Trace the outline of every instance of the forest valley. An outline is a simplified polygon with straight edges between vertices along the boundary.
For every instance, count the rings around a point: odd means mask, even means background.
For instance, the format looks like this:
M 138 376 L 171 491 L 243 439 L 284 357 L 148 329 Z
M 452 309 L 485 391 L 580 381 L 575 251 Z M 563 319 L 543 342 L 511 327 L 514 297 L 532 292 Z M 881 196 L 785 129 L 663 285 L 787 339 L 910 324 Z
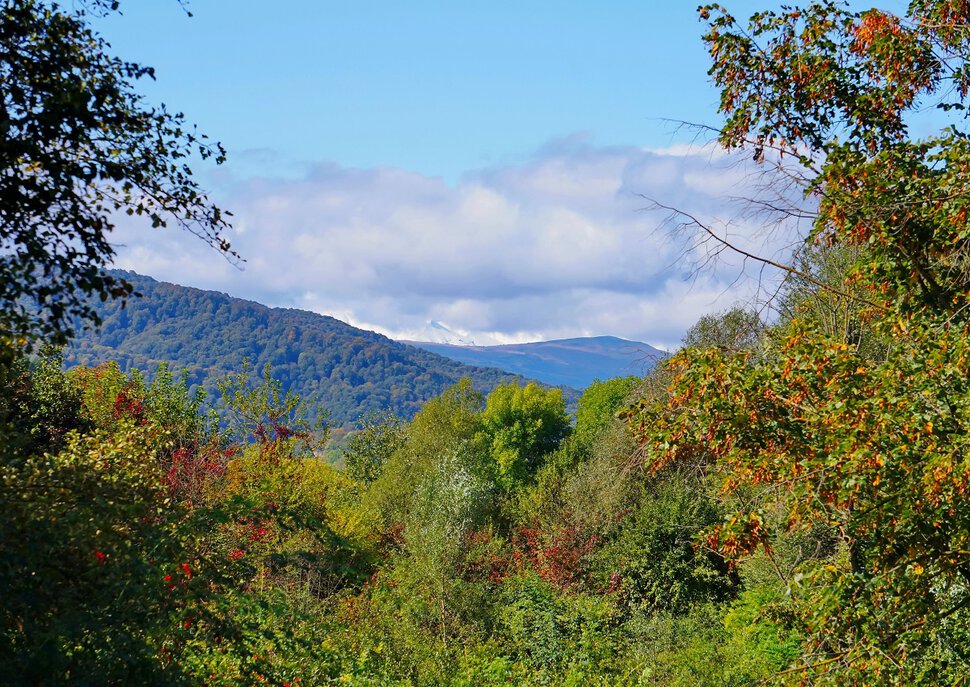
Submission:
M 586 389 L 573 422 L 558 390 L 502 383 L 485 398 L 463 380 L 408 418 L 367 415 L 336 466 L 317 457 L 327 429 L 266 371 L 238 370 L 219 383 L 218 418 L 166 368 L 127 375 L 111 364 L 63 371 L 57 349 L 41 351 L 41 341 L 63 342 L 90 293 L 127 298 L 131 288 L 97 270 L 111 254 L 97 203 L 61 178 L 114 180 L 156 178 L 185 147 L 115 148 L 100 171 L 60 169 L 67 144 L 31 149 L 39 139 L 18 123 L 49 111 L 27 101 L 7 104 L 21 148 L 1 148 L 3 169 L 18 169 L 33 153 L 57 174 L 27 176 L 37 187 L 22 196 L 8 174 L 0 177 L 0 193 L 40 222 L 4 236 L 47 270 L 47 282 L 7 260 L 1 261 L 4 345 L 0 377 L 0 596 L 0 674 L 9 684 L 540 685 L 965 685 L 970 674 L 970 141 L 964 128 L 970 77 L 970 6 L 963 0 L 913 0 L 903 16 L 825 1 L 755 15 L 743 25 L 717 4 L 700 8 L 725 123 L 717 134 L 723 147 L 746 150 L 801 189 L 804 208 L 766 207 L 809 222 L 806 242 L 790 266 L 770 325 L 744 306 L 702 319 L 687 333 L 683 348 L 644 379 L 611 379 Z M 51 18 L 30 2 L 6 5 L 5 27 L 62 48 L 31 59 L 67 59 L 90 43 L 58 42 L 65 32 L 85 32 L 83 17 L 51 29 Z M 217 231 L 225 222 L 186 176 L 178 176 L 163 208 L 142 208 L 154 221 L 174 206 L 203 223 L 202 237 L 228 252 Z M 108 118 L 107 134 L 147 143 L 146 130 L 195 146 L 167 114 Z M 81 267 L 30 238 L 39 225 L 64 230 L 63 218 L 75 217 L 73 239 L 96 238 Z M 914 139 L 908 131 L 930 106 L 946 123 L 935 136 Z M 681 228 L 717 245 L 720 235 L 698 218 L 681 216 Z M 49 136 L 76 136 L 79 127 L 51 127 Z M 99 99 L 128 112 L 138 100 Z M 66 73 L 30 64 L 29 76 Z M 141 156 L 150 152 L 162 160 L 147 170 Z M 49 106 L 74 107 L 77 101 L 61 97 Z

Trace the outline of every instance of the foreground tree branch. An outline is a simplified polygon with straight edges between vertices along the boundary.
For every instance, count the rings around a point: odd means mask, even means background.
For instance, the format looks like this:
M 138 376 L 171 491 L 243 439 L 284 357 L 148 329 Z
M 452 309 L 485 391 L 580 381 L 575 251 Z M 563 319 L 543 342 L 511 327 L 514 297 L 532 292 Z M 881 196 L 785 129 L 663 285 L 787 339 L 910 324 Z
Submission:
M 153 69 L 112 56 L 109 45 L 90 26 L 89 17 L 117 11 L 120 3 L 110 0 L 92 0 L 75 4 L 73 10 L 48 0 L 6 0 L 0 4 L 0 337 L 27 345 L 40 338 L 64 342 L 81 322 L 98 320 L 87 298 L 124 298 L 133 294 L 130 284 L 105 272 L 115 253 L 110 237 L 118 215 L 141 216 L 156 229 L 171 223 L 194 234 L 233 262 L 239 259 L 224 235 L 229 228 L 226 214 L 210 200 L 196 180 L 189 164 L 194 160 L 224 161 L 225 150 L 188 124 L 183 115 L 147 106 L 134 88 L 139 79 L 153 78 Z

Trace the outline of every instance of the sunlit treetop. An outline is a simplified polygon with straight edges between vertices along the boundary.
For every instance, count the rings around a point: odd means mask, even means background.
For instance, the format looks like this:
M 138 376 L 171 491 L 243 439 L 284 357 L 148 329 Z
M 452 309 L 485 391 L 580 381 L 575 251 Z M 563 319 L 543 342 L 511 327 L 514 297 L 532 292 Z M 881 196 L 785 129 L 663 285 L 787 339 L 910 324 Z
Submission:
M 795 158 L 807 193 L 819 207 L 810 239 L 817 243 L 867 246 L 852 276 L 882 308 L 907 317 L 915 313 L 948 319 L 966 318 L 970 282 L 967 255 L 970 172 L 970 146 L 964 127 L 967 94 L 970 87 L 970 4 L 960 1 L 916 1 L 902 17 L 879 9 L 855 12 L 846 3 L 829 0 L 774 12 L 759 12 L 743 26 L 720 5 L 707 5 L 698 11 L 711 27 L 705 36 L 712 59 L 711 74 L 722 95 L 720 108 L 727 118 L 719 140 L 727 147 L 749 149 L 756 160 Z M 911 133 L 912 120 L 928 108 L 938 108 L 946 124 L 936 135 L 917 140 Z
M 729 146 L 752 145 L 759 156 L 766 150 L 818 152 L 836 144 L 858 146 L 873 154 L 908 137 L 907 115 L 917 108 L 936 105 L 944 109 L 963 109 L 968 86 L 966 22 L 969 10 L 964 2 L 914 2 L 904 18 L 876 9 L 859 12 L 850 11 L 848 3 L 829 0 L 804 7 L 756 13 L 745 27 L 717 3 L 700 8 L 700 16 L 711 23 L 706 38 L 712 59 L 711 75 L 722 92 L 721 110 L 729 117 L 722 141 Z

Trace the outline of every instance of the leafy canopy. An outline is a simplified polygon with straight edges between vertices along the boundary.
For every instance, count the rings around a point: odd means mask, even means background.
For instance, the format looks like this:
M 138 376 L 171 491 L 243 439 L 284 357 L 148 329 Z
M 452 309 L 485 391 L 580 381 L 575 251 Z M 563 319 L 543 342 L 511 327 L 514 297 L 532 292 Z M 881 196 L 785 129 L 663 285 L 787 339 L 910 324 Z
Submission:
M 718 4 L 700 8 L 702 18 L 711 21 L 707 39 L 727 121 L 721 136 L 722 145 L 750 149 L 757 160 L 794 158 L 810 204 L 818 207 L 808 241 L 813 251 L 837 251 L 852 262 L 830 271 L 823 261 L 811 267 L 820 282 L 857 301 L 851 308 L 814 307 L 797 293 L 787 300 L 796 319 L 782 324 L 764 351 L 686 349 L 670 363 L 670 396 L 640 403 L 629 418 L 649 470 L 674 464 L 707 466 L 719 478 L 728 513 L 724 521 L 706 530 L 702 543 L 739 562 L 760 551 L 774 566 L 794 602 L 795 620 L 804 638 L 803 656 L 788 677 L 809 684 L 959 684 L 970 666 L 961 639 L 970 608 L 970 522 L 965 504 L 970 488 L 968 389 L 970 362 L 966 332 L 970 287 L 967 257 L 970 157 L 963 113 L 970 84 L 970 9 L 965 2 L 915 0 L 903 17 L 882 10 L 854 11 L 845 3 L 826 0 L 754 15 L 745 27 Z M 784 538 L 821 528 L 836 533 L 835 549 L 788 571 L 776 563 L 775 545 Z M 936 103 L 950 123 L 935 135 L 916 140 L 909 130 L 921 107 Z M 855 330 L 861 326 L 872 328 L 877 346 L 864 345 Z M 836 311 L 844 324 L 827 320 Z
M 147 105 L 133 87 L 139 80 L 153 77 L 153 69 L 112 56 L 109 45 L 90 26 L 91 13 L 116 11 L 119 3 L 100 0 L 68 6 L 45 0 L 6 0 L 0 4 L 0 132 L 0 334 L 26 342 L 37 337 L 62 341 L 74 333 L 76 318 L 97 321 L 96 312 L 86 297 L 93 294 L 101 298 L 130 296 L 134 290 L 124 279 L 104 273 L 115 252 L 109 237 L 119 213 L 147 218 L 155 229 L 171 223 L 191 232 L 227 256 L 235 257 L 223 233 L 228 227 L 225 214 L 209 200 L 193 176 L 192 161 L 202 159 L 224 160 L 224 150 L 187 124 L 183 115 Z

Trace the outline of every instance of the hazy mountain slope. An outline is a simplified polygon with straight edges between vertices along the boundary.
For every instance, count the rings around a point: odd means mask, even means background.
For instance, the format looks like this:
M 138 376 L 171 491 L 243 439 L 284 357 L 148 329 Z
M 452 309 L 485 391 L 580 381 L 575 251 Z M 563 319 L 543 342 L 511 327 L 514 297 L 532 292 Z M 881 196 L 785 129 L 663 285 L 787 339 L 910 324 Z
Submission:
M 596 378 L 605 379 L 617 376 L 644 375 L 665 353 L 646 344 L 607 336 L 600 336 L 521 344 L 490 346 L 461 346 L 424 342 L 406 342 L 412 345 L 470 365 L 494 367 L 553 385 L 563 385 L 579 389 L 586 387 Z
M 477 388 L 487 392 L 498 383 L 525 380 L 500 370 L 471 367 L 427 351 L 399 343 L 373 332 L 361 330 L 333 318 L 299 310 L 272 308 L 223 294 L 159 282 L 127 271 L 124 275 L 143 296 L 130 300 L 124 310 L 114 301 L 98 305 L 104 323 L 99 331 L 82 333 L 64 353 L 67 365 L 93 365 L 114 359 L 125 369 L 152 371 L 163 361 L 176 370 L 188 370 L 190 384 L 200 384 L 211 393 L 217 380 L 230 371 L 238 371 L 246 358 L 259 370 L 268 362 L 276 378 L 316 408 L 329 410 L 334 426 L 348 426 L 364 412 L 388 408 L 408 418 L 425 403 L 462 377 L 469 376 Z

